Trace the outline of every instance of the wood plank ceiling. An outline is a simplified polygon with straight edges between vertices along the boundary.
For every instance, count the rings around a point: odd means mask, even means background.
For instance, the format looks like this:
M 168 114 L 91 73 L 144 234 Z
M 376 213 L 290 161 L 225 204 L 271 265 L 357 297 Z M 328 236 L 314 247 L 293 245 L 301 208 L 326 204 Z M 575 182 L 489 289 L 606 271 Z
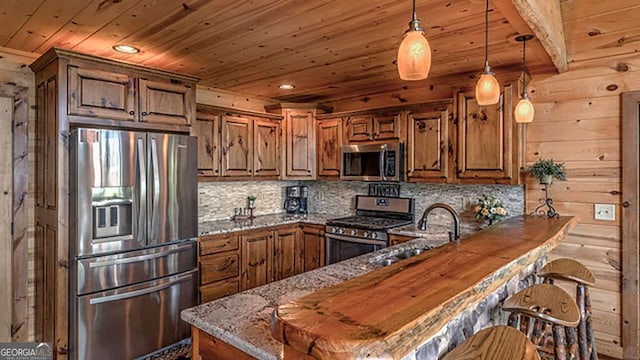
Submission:
M 350 1 L 261 0 L 248 1 L 213 0 L 3 0 L 0 15 L 0 45 L 20 50 L 41 53 L 54 46 L 100 56 L 202 77 L 201 84 L 284 101 L 336 101 L 342 98 L 372 94 L 409 85 L 398 78 L 395 63 L 396 50 L 411 15 L 411 1 L 386 0 Z M 433 63 L 429 79 L 410 86 L 427 86 L 435 81 L 475 75 L 482 70 L 484 59 L 484 0 L 419 0 L 417 12 L 433 50 Z M 496 8 L 489 15 L 490 37 L 489 43 L 490 62 L 493 68 L 513 71 L 521 66 L 521 47 L 512 40 L 518 32 Z M 534 54 L 527 59 L 531 72 L 553 72 L 553 67 L 547 57 Z M 115 52 L 111 47 L 118 43 L 127 43 L 143 49 L 140 54 L 126 55 Z M 293 91 L 279 90 L 278 85 L 285 82 L 296 84 Z

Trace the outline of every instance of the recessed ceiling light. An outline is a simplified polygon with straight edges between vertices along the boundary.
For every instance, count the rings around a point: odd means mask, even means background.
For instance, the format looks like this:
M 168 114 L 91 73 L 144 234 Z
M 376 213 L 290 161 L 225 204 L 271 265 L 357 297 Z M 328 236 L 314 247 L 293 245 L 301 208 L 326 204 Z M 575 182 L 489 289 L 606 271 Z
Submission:
M 291 84 L 283 84 L 279 85 L 279 88 L 285 90 L 291 90 L 295 88 L 295 86 Z
M 118 45 L 113 46 L 113 49 L 117 51 L 122 53 L 133 54 L 140 52 L 140 49 L 130 45 L 120 44 Z

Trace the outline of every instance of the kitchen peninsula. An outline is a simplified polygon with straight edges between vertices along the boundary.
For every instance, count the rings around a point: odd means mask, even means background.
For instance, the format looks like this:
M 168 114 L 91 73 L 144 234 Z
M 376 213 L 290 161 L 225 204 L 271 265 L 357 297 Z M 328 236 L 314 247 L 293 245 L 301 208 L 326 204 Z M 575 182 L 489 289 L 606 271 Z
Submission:
M 553 248 L 557 246 L 577 221 L 571 217 L 548 219 L 523 215 L 515 217 L 464 238 L 458 244 L 450 243 L 440 246 L 444 239 L 418 239 L 276 282 L 183 311 L 182 318 L 193 326 L 194 350 L 203 358 L 258 358 L 263 359 L 304 358 L 307 354 L 314 358 L 407 358 L 421 349 L 460 316 L 472 309 L 487 321 L 493 321 L 483 314 L 493 312 L 497 304 L 494 293 L 504 297 L 517 290 L 521 279 L 529 276 Z M 377 260 L 406 249 L 427 246 L 439 246 L 434 249 L 383 268 Z M 436 352 L 446 351 L 448 344 L 440 344 Z M 490 304 L 484 300 L 491 296 L 495 297 Z

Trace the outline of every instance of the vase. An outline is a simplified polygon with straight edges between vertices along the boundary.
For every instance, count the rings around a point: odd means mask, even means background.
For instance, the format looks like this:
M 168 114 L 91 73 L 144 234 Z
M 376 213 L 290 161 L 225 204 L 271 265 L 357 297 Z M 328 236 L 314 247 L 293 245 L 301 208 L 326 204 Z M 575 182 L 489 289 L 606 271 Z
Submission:
M 544 184 L 548 185 L 552 184 L 553 175 L 543 175 L 540 179 L 540 184 Z

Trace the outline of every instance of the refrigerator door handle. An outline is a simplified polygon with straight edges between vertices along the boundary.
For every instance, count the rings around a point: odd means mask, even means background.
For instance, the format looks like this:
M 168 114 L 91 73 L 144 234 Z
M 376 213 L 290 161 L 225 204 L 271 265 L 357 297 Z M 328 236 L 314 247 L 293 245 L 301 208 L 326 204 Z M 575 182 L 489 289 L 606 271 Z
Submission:
M 171 276 L 168 282 L 166 283 L 128 292 L 112 295 L 93 298 L 89 300 L 91 305 L 115 301 L 122 300 L 147 294 L 159 291 L 170 287 L 182 282 L 187 281 L 191 279 L 193 274 L 199 270 L 195 269 L 180 275 Z
M 100 261 L 96 261 L 89 264 L 89 268 L 94 268 L 106 266 L 127 264 L 149 260 L 168 256 L 169 255 L 183 251 L 187 251 L 190 250 L 190 247 L 181 247 L 168 250 L 160 253 L 156 253 L 136 256 L 127 258 L 115 259 Z
M 144 244 L 146 241 L 146 183 L 146 166 L 144 142 L 143 138 L 137 137 L 137 147 L 139 178 L 138 184 L 139 192 L 139 198 L 137 222 L 138 229 L 137 231 L 138 241 Z
M 157 140 L 152 137 L 151 140 L 151 157 L 153 173 L 152 172 L 153 180 L 153 194 L 151 206 L 151 231 L 149 240 L 152 242 L 156 240 L 156 233 L 157 215 L 157 207 L 160 201 L 160 185 L 159 166 L 157 146 Z

